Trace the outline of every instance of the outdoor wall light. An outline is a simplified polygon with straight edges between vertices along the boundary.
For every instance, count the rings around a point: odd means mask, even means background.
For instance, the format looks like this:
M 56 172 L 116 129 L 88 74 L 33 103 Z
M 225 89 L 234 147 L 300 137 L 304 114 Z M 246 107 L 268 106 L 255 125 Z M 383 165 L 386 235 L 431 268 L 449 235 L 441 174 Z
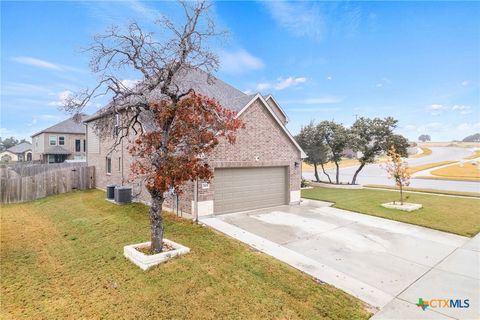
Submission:
M 295 169 L 296 168 L 300 167 L 299 166 L 299 162 L 294 162 Z

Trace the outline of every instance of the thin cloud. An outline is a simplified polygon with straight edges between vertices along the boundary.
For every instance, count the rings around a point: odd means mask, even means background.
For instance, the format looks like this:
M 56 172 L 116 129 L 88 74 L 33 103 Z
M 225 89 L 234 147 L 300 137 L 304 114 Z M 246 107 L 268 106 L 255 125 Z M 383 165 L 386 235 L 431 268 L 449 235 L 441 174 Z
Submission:
M 142 23 L 153 23 L 162 16 L 162 12 L 147 4 L 141 1 L 134 0 L 132 1 L 116 1 L 114 6 L 111 1 L 84 1 L 78 2 L 86 9 L 89 16 L 108 26 L 115 25 L 120 25 L 127 21 L 133 20 L 138 21 L 142 21 Z M 166 5 L 164 3 L 163 9 Z
M 461 115 L 465 115 L 469 114 L 473 112 L 471 107 L 470 106 L 462 105 L 455 105 L 452 107 L 452 111 L 453 110 L 459 111 Z
M 443 113 L 445 111 L 449 109 L 449 107 L 444 105 L 438 104 L 433 104 L 429 106 L 428 109 L 430 113 L 430 114 L 435 115 L 439 115 Z
M 381 88 L 390 84 L 391 82 L 391 80 L 387 78 L 383 78 L 375 85 L 377 88 Z
M 141 15 L 142 16 L 147 18 L 153 21 L 154 20 L 158 19 L 162 16 L 161 12 L 139 1 L 128 1 L 126 4 L 134 11 Z
M 268 89 L 273 89 L 279 91 L 305 83 L 308 79 L 305 77 L 290 77 L 286 78 L 278 78 L 276 82 L 263 82 L 256 85 L 257 90 L 262 91 Z
M 125 79 L 121 81 L 121 84 L 127 89 L 131 89 L 135 87 L 135 86 L 141 82 L 140 80 Z
M 465 80 L 466 81 L 461 82 L 461 85 L 464 86 L 468 86 L 469 85 L 469 81 Z
M 69 90 L 66 90 L 59 92 L 57 96 L 57 100 L 49 102 L 47 105 L 49 106 L 53 106 L 60 107 L 64 106 L 66 101 L 72 94 L 73 93 Z
M 341 103 L 339 102 L 343 101 L 343 97 L 333 96 L 323 96 L 319 97 L 307 98 L 303 99 L 291 100 L 284 101 L 285 104 L 292 104 L 311 105 L 332 104 Z
M 457 125 L 457 127 L 455 128 L 457 131 L 468 132 L 472 132 L 477 130 L 480 129 L 480 122 L 472 123 L 465 123 L 467 122 Z
M 293 34 L 301 37 L 305 36 L 319 41 L 323 35 L 324 24 L 324 20 L 318 5 L 297 2 L 293 3 L 290 3 L 282 1 L 265 1 L 263 3 L 272 17 L 278 24 L 286 29 Z
M 220 52 L 221 70 L 226 73 L 239 74 L 248 71 L 262 69 L 265 65 L 263 61 L 259 58 L 254 56 L 245 50 L 241 49 L 236 51 L 230 52 L 224 51 Z
M 48 95 L 53 91 L 49 88 L 44 86 L 33 84 L 25 83 L 11 82 L 7 82 L 2 88 L 1 95 L 12 95 L 13 96 L 18 95 L 23 97 L 28 96 L 44 95 Z
M 54 63 L 44 60 L 32 57 L 24 56 L 19 56 L 11 58 L 11 60 L 21 64 L 32 66 L 34 67 L 46 69 L 58 71 L 80 71 L 77 69 L 72 67 Z
M 305 108 L 294 108 L 290 110 L 290 112 L 295 113 L 307 113 L 326 112 L 337 112 L 341 110 L 340 108 L 324 107 L 307 107 Z
M 428 107 L 430 114 L 435 115 L 439 115 L 449 110 L 455 111 L 461 114 L 462 115 L 467 115 L 473 112 L 471 106 L 463 105 L 453 105 L 453 106 L 437 104 L 433 104 Z

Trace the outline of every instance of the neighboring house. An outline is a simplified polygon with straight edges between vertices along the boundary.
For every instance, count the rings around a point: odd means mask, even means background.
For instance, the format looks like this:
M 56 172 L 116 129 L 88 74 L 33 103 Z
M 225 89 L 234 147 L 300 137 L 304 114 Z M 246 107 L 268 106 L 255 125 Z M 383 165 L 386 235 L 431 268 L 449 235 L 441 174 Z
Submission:
M 14 156 L 11 161 L 16 161 L 20 162 L 27 161 L 32 161 L 32 144 L 28 142 L 23 142 L 9 148 L 4 152 L 9 152 L 9 153 L 14 155 Z M 0 155 L 0 157 L 3 162 L 4 153 L 3 151 Z
M 209 184 L 202 181 L 184 184 L 183 192 L 178 198 L 174 195 L 168 195 L 165 205 L 169 209 L 191 215 L 190 217 L 239 211 L 273 206 L 300 203 L 301 162 L 305 155 L 285 126 L 288 120 L 287 116 L 273 96 L 263 96 L 259 94 L 248 95 L 215 78 L 211 83 L 207 83 L 207 74 L 201 71 L 188 73 L 185 82 L 198 93 L 214 98 L 223 106 L 237 112 L 237 117 L 245 123 L 245 127 L 237 133 L 236 143 L 232 146 L 223 139 L 206 160 L 214 170 L 214 177 Z M 129 183 L 130 172 L 129 168 L 133 160 L 126 149 L 125 145 L 110 153 L 111 142 L 97 137 L 93 129 L 93 122 L 101 117 L 101 111 L 85 121 L 87 125 L 87 164 L 96 166 L 95 174 L 97 187 L 102 188 L 109 184 L 132 184 L 138 201 L 149 202 L 149 196 L 142 182 Z
M 61 163 L 68 159 L 75 160 L 86 160 L 86 149 L 85 126 L 82 122 L 87 116 L 83 114 L 81 116 L 80 122 L 75 121 L 73 117 L 56 124 L 33 135 L 32 134 L 33 154 L 33 160 L 48 163 Z
M 14 153 L 11 152 L 7 150 L 5 150 L 0 152 L 0 162 L 5 163 L 11 162 L 15 162 L 18 161 L 18 156 Z

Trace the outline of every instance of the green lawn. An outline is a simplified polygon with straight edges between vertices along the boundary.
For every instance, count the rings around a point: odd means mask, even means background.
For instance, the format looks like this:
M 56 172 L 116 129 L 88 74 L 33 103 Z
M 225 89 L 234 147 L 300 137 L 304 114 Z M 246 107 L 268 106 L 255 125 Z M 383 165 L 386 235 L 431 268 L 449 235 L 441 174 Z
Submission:
M 454 191 L 435 189 L 415 188 L 409 187 L 405 187 L 402 189 L 408 192 L 408 191 L 419 192 L 437 194 L 445 195 L 462 196 L 477 198 L 480 200 L 480 192 L 470 192 L 458 191 Z M 396 186 L 374 185 L 365 185 L 363 186 L 369 188 L 383 189 L 387 189 L 396 190 L 398 193 L 398 187 Z
M 353 190 L 326 188 L 317 187 L 310 189 L 302 190 L 302 197 L 319 200 L 327 201 L 335 203 L 335 207 L 389 219 L 418 225 L 471 237 L 480 232 L 480 199 L 474 199 L 446 197 L 411 193 L 405 193 L 407 202 L 420 203 L 424 206 L 422 209 L 408 213 L 403 211 L 383 208 L 380 204 L 399 199 L 399 193 L 388 191 L 365 189 Z
M 192 248 L 191 253 L 145 272 L 123 258 L 123 246 L 148 240 L 149 232 L 147 207 L 137 204 L 118 206 L 105 201 L 103 192 L 93 190 L 54 196 L 26 204 L 1 206 L 1 251 L 0 259 L 1 305 L 0 318 L 5 319 L 75 319 L 239 319 L 367 319 L 370 315 L 360 301 L 329 285 L 320 284 L 310 277 L 272 258 L 253 250 L 238 242 L 199 225 L 167 215 L 166 220 L 166 237 Z

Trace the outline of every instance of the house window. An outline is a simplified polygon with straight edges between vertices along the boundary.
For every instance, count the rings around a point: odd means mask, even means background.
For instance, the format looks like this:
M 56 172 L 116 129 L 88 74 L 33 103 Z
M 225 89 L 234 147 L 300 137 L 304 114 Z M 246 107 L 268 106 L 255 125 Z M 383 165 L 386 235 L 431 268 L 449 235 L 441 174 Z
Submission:
M 118 157 L 118 170 L 120 173 L 121 169 L 121 157 Z
M 108 158 L 107 156 L 106 161 L 106 172 L 107 174 L 111 174 L 112 165 L 111 158 Z
M 58 144 L 61 145 L 65 145 L 65 137 L 63 136 L 59 136 L 58 139 Z
M 75 141 L 75 152 L 80 152 L 81 150 L 81 140 L 77 139 Z
M 53 146 L 57 145 L 57 136 L 53 135 L 50 135 L 49 138 L 49 143 L 52 147 Z
M 86 152 L 86 141 L 84 138 L 83 143 L 83 152 Z
M 55 155 L 49 154 L 48 157 L 48 163 L 55 163 Z
M 38 147 L 38 139 L 40 138 L 36 137 L 35 140 L 35 146 Z

